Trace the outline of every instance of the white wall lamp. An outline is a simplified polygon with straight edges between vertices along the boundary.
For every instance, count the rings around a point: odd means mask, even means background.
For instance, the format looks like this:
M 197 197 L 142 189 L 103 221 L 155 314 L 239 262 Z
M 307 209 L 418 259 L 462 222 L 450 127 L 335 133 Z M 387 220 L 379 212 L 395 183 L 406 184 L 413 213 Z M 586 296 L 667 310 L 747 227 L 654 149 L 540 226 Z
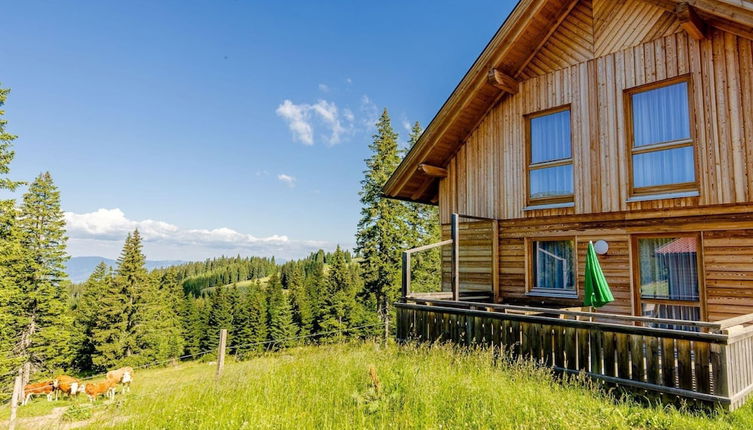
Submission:
M 595 242 L 594 243 L 594 249 L 597 254 L 602 255 L 606 254 L 608 251 L 609 247 L 607 242 L 603 240 L 599 240 Z

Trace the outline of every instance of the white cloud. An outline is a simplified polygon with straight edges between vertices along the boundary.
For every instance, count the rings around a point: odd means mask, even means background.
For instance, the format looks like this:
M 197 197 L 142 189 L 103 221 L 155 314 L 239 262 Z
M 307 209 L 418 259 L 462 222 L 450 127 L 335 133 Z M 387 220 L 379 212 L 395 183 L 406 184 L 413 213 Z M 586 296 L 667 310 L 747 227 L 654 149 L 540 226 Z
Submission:
M 330 91 L 330 90 L 329 86 L 323 83 L 318 84 L 319 91 L 325 92 L 325 93 Z
M 314 145 L 313 127 L 309 121 L 308 109 L 307 105 L 296 105 L 291 101 L 286 99 L 276 110 L 277 115 L 280 116 L 286 120 L 290 129 L 293 134 L 295 139 L 306 145 Z
M 334 101 L 320 100 L 313 104 L 296 104 L 287 99 L 275 109 L 277 114 L 287 122 L 295 140 L 307 145 L 313 145 L 315 140 L 315 129 L 320 126 L 325 132 L 317 132 L 316 135 L 323 139 L 329 145 L 340 143 L 342 136 L 352 130 L 353 115 L 346 112 L 342 115 L 346 123 L 344 126 L 337 106 Z
M 353 82 L 351 78 L 349 77 L 347 77 L 346 80 L 345 80 L 348 85 L 352 85 Z
M 282 173 L 277 176 L 277 179 L 291 188 L 295 186 L 296 178 L 292 176 L 285 174 Z
M 412 127 L 409 121 L 405 119 L 404 118 L 401 122 L 403 127 L 406 131 L 410 132 L 412 131 Z
M 361 98 L 361 102 L 360 109 L 363 117 L 362 122 L 364 127 L 368 130 L 370 130 L 374 128 L 379 118 L 380 112 L 376 105 L 368 96 L 364 94 Z
M 299 258 L 319 248 L 332 249 L 334 245 L 325 241 L 293 240 L 284 235 L 276 234 L 265 237 L 259 237 L 224 227 L 208 229 L 184 229 L 166 222 L 148 219 L 139 221 L 130 219 L 119 209 L 103 209 L 92 212 L 80 214 L 66 211 L 65 217 L 69 239 L 69 252 L 73 255 L 99 255 L 111 258 L 118 255 L 127 234 L 138 228 L 142 236 L 148 258 L 159 259 L 192 260 L 222 255 L 233 255 L 237 254 L 267 256 L 273 255 L 284 258 Z

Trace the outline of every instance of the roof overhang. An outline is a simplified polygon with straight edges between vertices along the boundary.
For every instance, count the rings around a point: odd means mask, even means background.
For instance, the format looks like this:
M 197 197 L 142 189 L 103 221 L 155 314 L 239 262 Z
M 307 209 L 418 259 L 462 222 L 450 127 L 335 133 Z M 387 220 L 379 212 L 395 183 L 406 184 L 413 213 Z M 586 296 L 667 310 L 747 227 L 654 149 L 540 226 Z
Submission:
M 438 196 L 438 180 L 443 176 L 427 173 L 426 165 L 431 173 L 446 168 L 449 162 L 471 132 L 497 102 L 517 91 L 517 78 L 579 0 L 520 0 L 516 6 L 437 113 L 412 149 L 408 153 L 384 186 L 383 191 L 385 196 L 397 199 L 436 204 Z M 678 5 L 690 6 L 702 21 L 729 32 L 753 39 L 753 0 L 641 0 L 680 14 Z

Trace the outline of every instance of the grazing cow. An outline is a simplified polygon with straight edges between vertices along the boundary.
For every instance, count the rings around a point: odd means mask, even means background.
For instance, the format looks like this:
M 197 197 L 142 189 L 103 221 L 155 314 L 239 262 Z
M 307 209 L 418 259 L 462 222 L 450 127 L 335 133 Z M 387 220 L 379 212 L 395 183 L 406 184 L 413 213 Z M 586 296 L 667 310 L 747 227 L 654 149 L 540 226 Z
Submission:
M 132 382 L 134 373 L 132 367 L 124 367 L 119 369 L 108 372 L 106 376 L 107 379 L 123 385 L 122 393 L 125 393 L 129 391 L 130 387 L 130 383 Z
M 43 381 L 37 383 L 31 384 L 27 384 L 24 388 L 24 396 L 23 400 L 22 405 L 26 405 L 33 396 L 38 395 L 38 396 L 45 395 L 47 396 L 48 401 L 52 401 L 52 396 L 54 389 L 54 381 Z
M 79 394 L 79 388 L 81 384 L 79 380 L 70 376 L 64 375 L 59 375 L 54 379 L 53 383 L 55 395 L 55 398 L 57 401 L 59 393 L 63 393 L 70 397 Z
M 94 402 L 98 396 L 103 395 L 107 397 L 112 400 L 115 396 L 115 386 L 117 383 L 114 379 L 107 379 L 103 382 L 95 383 L 88 383 L 84 384 L 84 390 L 89 398 L 90 402 Z

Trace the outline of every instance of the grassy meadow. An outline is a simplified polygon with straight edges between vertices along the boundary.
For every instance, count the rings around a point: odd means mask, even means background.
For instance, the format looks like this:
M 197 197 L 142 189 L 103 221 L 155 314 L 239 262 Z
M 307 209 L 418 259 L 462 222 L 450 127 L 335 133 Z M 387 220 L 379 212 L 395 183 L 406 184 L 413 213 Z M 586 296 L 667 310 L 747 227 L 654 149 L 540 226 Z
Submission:
M 304 347 L 269 354 L 239 363 L 229 362 L 219 383 L 214 381 L 215 366 L 209 363 L 191 362 L 172 367 L 137 372 L 131 393 L 117 397 L 114 403 L 99 401 L 92 409 L 82 397 L 75 406 L 68 401 L 50 402 L 40 399 L 20 409 L 21 428 L 53 428 L 192 429 L 290 428 L 303 429 L 384 428 L 415 428 L 626 429 L 630 428 L 663 429 L 753 428 L 753 403 L 731 414 L 722 413 L 710 415 L 667 407 L 647 407 L 614 398 L 577 380 L 557 381 L 545 370 L 526 363 L 510 363 L 495 359 L 490 351 L 461 351 L 445 346 L 422 347 L 389 345 L 365 342 Z M 9 409 L 5 405 L 0 412 L 0 420 L 7 419 Z M 368 371 L 373 367 L 378 381 Z

